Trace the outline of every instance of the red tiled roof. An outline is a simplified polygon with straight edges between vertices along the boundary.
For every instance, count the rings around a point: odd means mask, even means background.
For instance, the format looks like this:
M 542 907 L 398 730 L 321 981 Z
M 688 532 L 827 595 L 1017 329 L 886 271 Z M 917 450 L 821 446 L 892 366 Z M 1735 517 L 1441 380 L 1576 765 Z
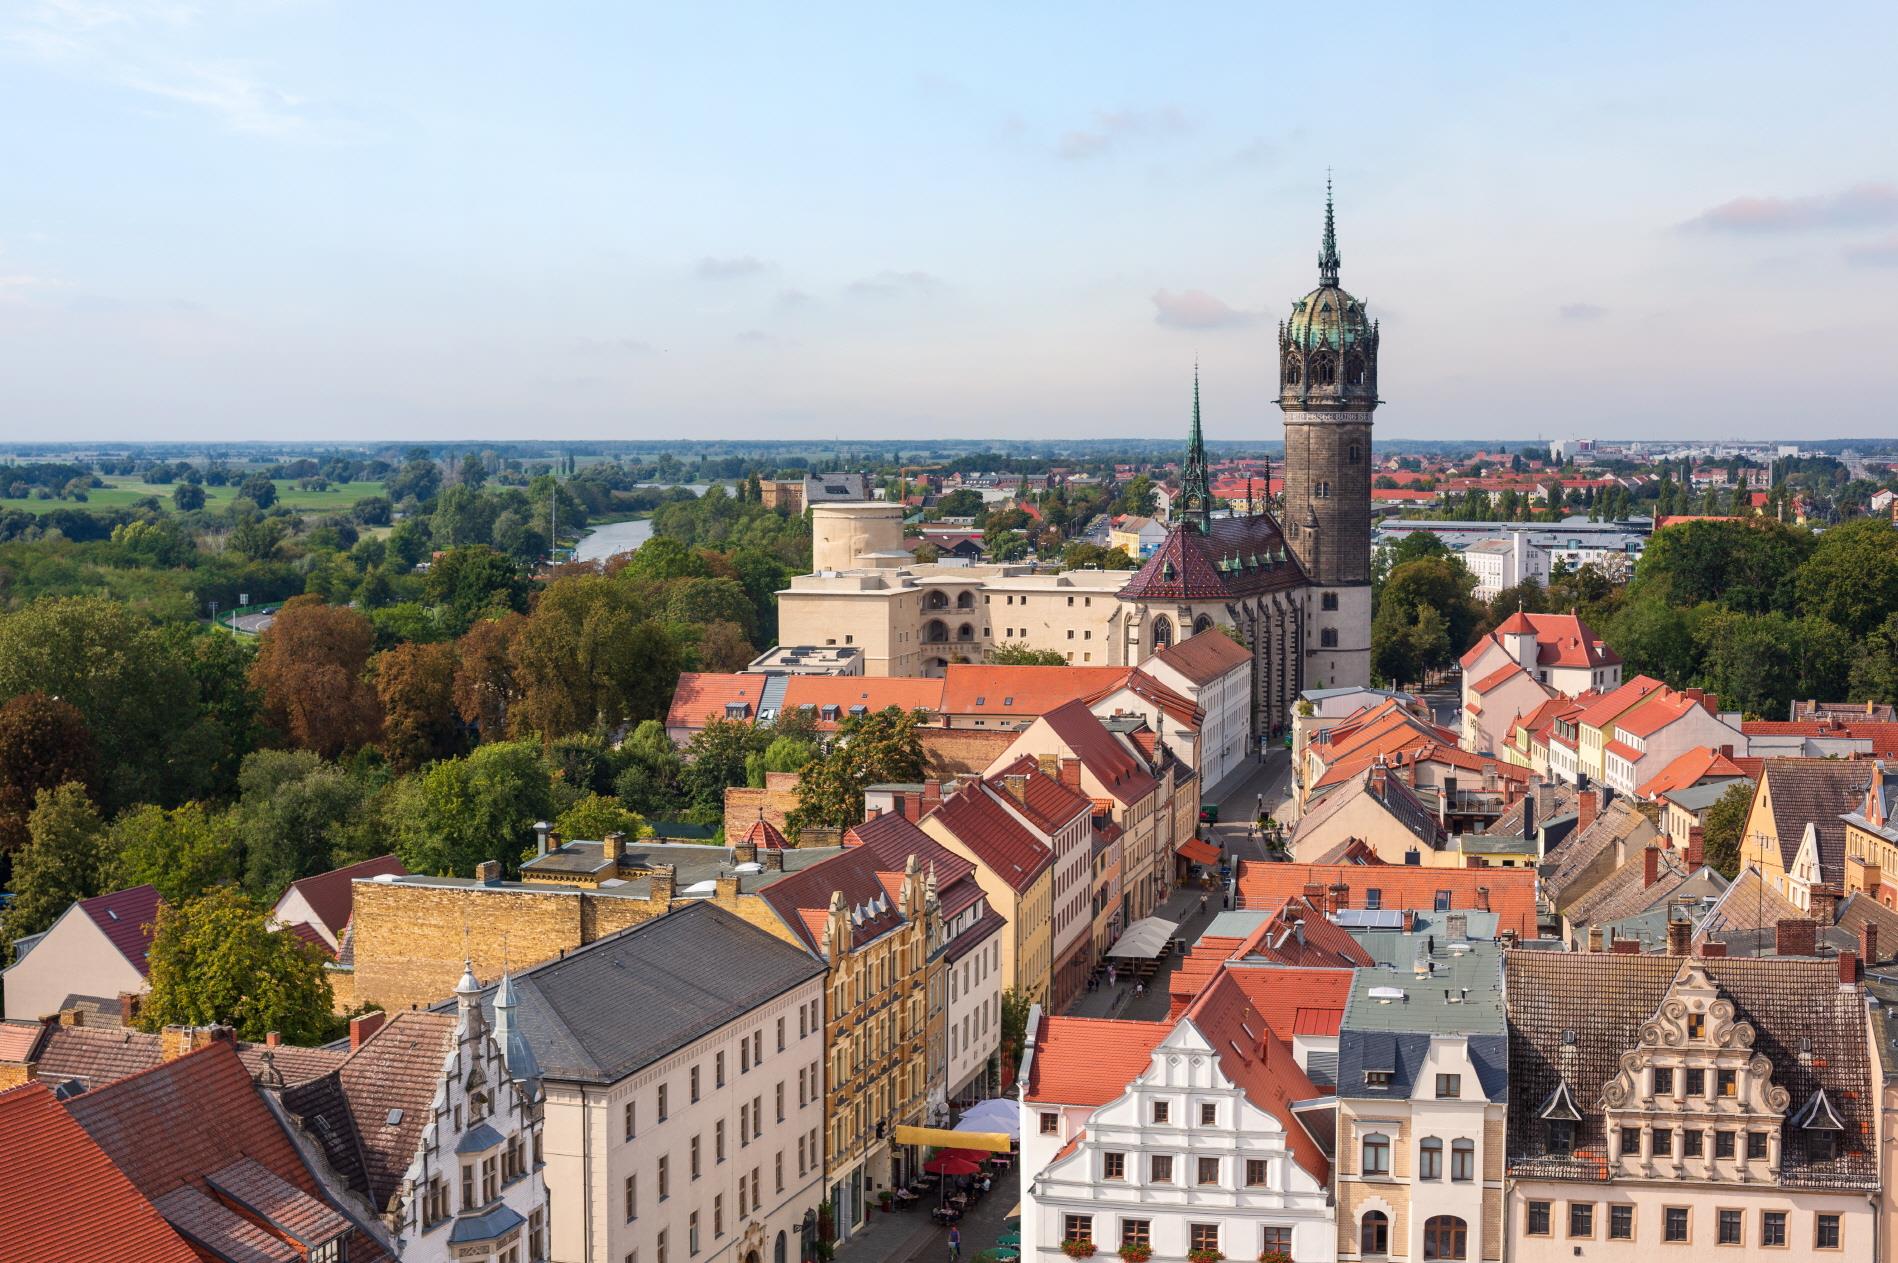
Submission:
M 1153 792 L 1157 784 L 1150 772 L 1134 754 L 1122 746 L 1095 715 L 1077 700 L 1061 706 L 1043 716 L 1043 721 L 1114 798 L 1123 805 L 1134 805 Z
M 33 1049 L 45 1027 L 40 1022 L 16 1021 L 0 1022 L 0 1063 L 19 1063 L 27 1061 L 31 1056 Z
M 987 778 L 989 784 L 997 793 L 1009 795 L 1009 805 L 1028 818 L 1036 830 L 1051 837 L 1073 822 L 1077 816 L 1092 811 L 1094 805 L 1087 797 L 1043 772 L 1033 756 L 1024 755 L 998 773 Z M 1021 776 L 1022 798 L 1016 799 L 1010 794 L 1006 778 L 1012 775 Z
M 1604 752 L 1621 758 L 1631 763 L 1638 763 L 1643 756 L 1641 752 L 1626 744 L 1617 740 L 1611 740 L 1604 744 Z
M 1054 853 L 992 797 L 990 791 L 978 783 L 947 799 L 931 814 L 985 866 L 1018 892 L 1027 891 L 1052 863 Z M 766 896 L 782 882 L 766 888 Z
M 1666 687 L 1661 681 L 1645 675 L 1638 675 L 1599 697 L 1583 708 L 1578 718 L 1578 724 L 1598 729 L 1615 720 L 1634 706 Z
M 941 681 L 940 711 L 945 714 L 1036 717 L 1070 701 L 1094 698 L 1125 682 L 1133 669 L 1125 667 L 1020 666 L 951 663 Z
M 852 945 L 863 945 L 905 923 L 896 898 L 889 894 L 880 876 L 881 862 L 876 852 L 857 845 L 774 882 L 757 892 L 791 929 L 799 934 L 804 946 L 822 955 L 832 894 L 839 893 L 853 914 Z
M 1353 969 L 1318 967 L 1252 967 L 1236 962 L 1226 969 L 1280 1038 L 1289 1044 L 1295 1036 L 1337 1036 L 1355 975 Z
M 394 854 L 388 854 L 292 882 L 289 888 L 299 893 L 333 939 L 339 939 L 350 918 L 353 902 L 352 881 L 387 874 L 406 875 L 410 872 Z
M 1176 524 L 1143 566 L 1118 592 L 1123 600 L 1222 601 L 1300 586 L 1307 581 L 1298 562 L 1288 549 L 1273 518 L 1262 514 L 1212 520 L 1210 535 L 1188 524 Z
M 1816 738 L 1846 738 L 1870 741 L 1871 752 L 1880 757 L 1898 757 L 1898 722 L 1862 722 L 1846 724 L 1833 720 L 1811 721 L 1753 721 L 1742 721 L 1741 730 L 1748 735 L 1797 735 Z
M 314 924 L 302 920 L 281 927 L 281 932 L 289 933 L 323 956 L 333 958 L 335 954 L 328 942 Z
M 1191 636 L 1152 655 L 1196 684 L 1206 685 L 1232 671 L 1249 665 L 1252 659 L 1251 653 L 1218 628 L 1212 628 Z
M 1635 736 L 1646 738 L 1703 705 L 1697 698 L 1670 689 L 1663 695 L 1649 700 L 1633 712 L 1615 723 L 1617 727 Z
M 197 1263 L 198 1255 L 183 1241 L 41 1083 L 30 1083 L 0 1094 L 0 1212 L 0 1259 L 31 1263 L 97 1263 L 101 1260 L 130 1260 L 139 1263 Z
M 807 705 L 816 706 L 820 729 L 829 729 L 849 716 L 852 707 L 861 706 L 872 713 L 892 706 L 905 711 L 940 712 L 944 682 L 939 679 L 895 677 L 790 676 L 781 708 L 788 711 Z M 823 719 L 822 714 L 824 706 L 837 706 L 839 717 L 836 721 Z
M 1719 751 L 1709 747 L 1695 747 L 1684 752 L 1637 789 L 1637 796 L 1646 799 L 1656 799 L 1669 792 L 1698 784 L 1701 780 L 1745 776 L 1740 766 Z
M 1460 659 L 1467 670 L 1491 644 L 1503 649 L 1500 637 L 1533 631 L 1536 639 L 1538 664 L 1547 667 L 1570 668 L 1595 668 L 1619 664 L 1622 659 L 1585 623 L 1574 614 L 1532 614 L 1519 611 L 1496 629 L 1480 638 Z
M 1086 699 L 1091 706 L 1100 703 L 1121 689 L 1132 692 L 1136 697 L 1153 704 L 1175 721 L 1188 728 L 1198 729 L 1204 721 L 1204 711 L 1189 699 L 1171 689 L 1143 670 L 1135 669 L 1129 673 L 1127 680 L 1122 685 L 1104 690 Z
M 1321 1094 L 1297 1062 L 1289 1046 L 1274 1032 L 1230 969 L 1217 976 L 1184 1015 L 1210 1043 L 1226 1076 L 1259 1108 L 1273 1115 L 1284 1129 L 1286 1146 L 1297 1164 L 1322 1186 L 1330 1182 L 1330 1166 L 1322 1150 L 1293 1113 L 1292 1103 L 1316 1098 Z
M 248 1157 L 310 1199 L 324 1203 L 325 1195 L 283 1126 L 264 1102 L 231 1044 L 219 1041 L 143 1072 L 90 1091 L 67 1102 L 69 1112 L 142 1194 L 155 1201 L 184 1186 L 211 1195 L 210 1176 Z M 356 1231 L 350 1241 L 350 1259 L 381 1260 L 388 1257 L 367 1235 Z
M 1452 909 L 1475 910 L 1479 888 L 1487 888 L 1490 909 L 1498 915 L 1498 932 L 1513 930 L 1523 939 L 1536 937 L 1536 876 L 1533 870 L 1493 868 L 1420 868 L 1398 865 L 1374 866 L 1247 862 L 1242 863 L 1237 879 L 1240 905 L 1253 908 L 1276 907 L 1314 883 L 1327 888 L 1341 883 L 1347 886 L 1341 907 L 1364 908 L 1367 889 L 1379 889 L 1381 908 L 1433 909 L 1436 891 L 1449 891 Z
M 725 719 L 728 702 L 745 702 L 748 707 L 747 718 L 756 719 L 767 677 L 761 674 L 685 672 L 679 676 L 669 708 L 666 723 L 668 727 L 698 729 L 716 719 Z
M 1132 1080 L 1148 1068 L 1154 1050 L 1171 1030 L 1166 1023 L 1044 1015 L 1037 1029 L 1029 1082 L 1024 1095 L 1025 1100 L 1095 1108 L 1121 1097 Z
M 1527 676 L 1526 672 L 1513 661 L 1485 676 L 1472 686 L 1472 691 L 1478 694 L 1486 694 L 1510 678 L 1517 675 Z
M 741 844 L 748 845 L 759 848 L 781 850 L 788 849 L 789 845 L 784 834 L 761 815 L 745 833 Z
M 1348 932 L 1330 921 L 1312 904 L 1301 897 L 1287 900 L 1270 918 L 1259 925 L 1231 955 L 1234 960 L 1267 961 L 1283 965 L 1322 968 L 1341 968 L 1368 967 L 1376 962 Z
M 149 972 L 148 952 L 152 941 L 160 899 L 156 888 L 148 884 L 79 901 L 76 906 L 88 916 L 117 950 L 143 975 Z

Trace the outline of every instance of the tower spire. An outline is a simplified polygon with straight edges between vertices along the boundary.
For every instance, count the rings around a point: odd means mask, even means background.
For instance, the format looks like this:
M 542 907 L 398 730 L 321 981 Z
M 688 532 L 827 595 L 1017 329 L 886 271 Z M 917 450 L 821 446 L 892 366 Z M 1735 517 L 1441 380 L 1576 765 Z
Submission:
M 1319 257 L 1320 286 L 1336 286 L 1339 281 L 1339 271 L 1340 261 L 1337 248 L 1331 174 L 1328 168 L 1324 228 L 1321 253 Z
M 1182 471 L 1181 492 L 1182 520 L 1194 523 L 1203 534 L 1210 531 L 1211 501 L 1201 417 L 1198 364 L 1195 360 L 1192 415 L 1188 446 Z

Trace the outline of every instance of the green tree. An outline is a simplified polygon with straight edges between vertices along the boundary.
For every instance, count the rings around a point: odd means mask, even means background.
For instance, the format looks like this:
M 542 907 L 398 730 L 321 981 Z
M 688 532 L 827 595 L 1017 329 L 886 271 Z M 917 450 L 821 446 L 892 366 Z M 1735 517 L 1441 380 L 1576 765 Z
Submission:
M 396 783 L 386 815 L 397 853 L 412 871 L 440 875 L 471 876 L 477 862 L 499 860 L 507 871 L 514 871 L 534 843 L 534 824 L 555 815 L 550 779 L 537 743 L 522 741 L 487 744 L 464 758 L 441 761 L 426 771 Z
M 203 759 L 179 757 L 181 751 L 197 752 L 203 749 L 199 693 L 191 671 L 166 639 L 123 604 L 103 595 L 39 600 L 14 613 L 0 617 L 0 697 L 38 691 L 65 701 L 82 714 L 96 746 L 100 802 L 110 810 L 141 801 L 176 802 L 200 790 L 206 770 Z
M 1849 673 L 1849 699 L 1856 701 L 1875 701 L 1898 704 L 1898 612 L 1890 615 L 1866 637 L 1855 658 Z
M 1030 546 L 1027 536 L 1020 531 L 1008 530 L 991 537 L 985 537 L 987 560 L 998 563 L 1002 563 L 1019 560 L 1027 556 Z
M 1800 612 L 1825 618 L 1856 637 L 1866 636 L 1898 606 L 1898 531 L 1883 517 L 1849 522 L 1822 532 L 1808 557 L 1800 566 L 1795 580 Z
M 644 820 L 615 798 L 597 794 L 588 794 L 559 815 L 555 828 L 563 839 L 599 840 L 614 832 L 622 833 L 629 839 L 636 839 L 648 832 Z
M 572 576 L 551 583 L 511 643 L 510 659 L 521 695 L 509 712 L 516 731 L 550 737 L 578 732 L 608 731 L 626 722 L 661 716 L 666 712 L 683 657 L 679 644 L 662 626 L 642 618 L 637 599 L 627 586 L 602 576 Z
M 430 533 L 437 549 L 451 550 L 477 545 L 486 545 L 492 536 L 496 507 L 494 501 L 473 488 L 464 485 L 450 487 L 440 493 L 430 520 Z
M 989 654 L 989 661 L 997 665 L 1022 666 L 1056 666 L 1065 665 L 1066 657 L 1061 651 L 1032 649 L 1024 642 L 999 642 Z
M 349 840 L 352 828 L 361 822 L 370 797 L 370 788 L 342 769 L 307 751 L 263 750 L 244 760 L 236 819 L 245 854 L 245 886 L 257 896 L 274 900 L 291 881 L 331 869 L 339 851 L 352 851 Z
M 238 487 L 238 495 L 251 500 L 258 509 L 268 509 L 277 502 L 277 492 L 274 482 L 259 472 L 246 477 Z
M 21 694 L 0 705 L 0 857 L 16 851 L 28 841 L 28 820 L 41 791 L 74 782 L 89 790 L 95 780 L 96 752 L 82 713 L 70 704 L 36 691 Z
M 260 1040 L 274 1031 L 291 1044 L 316 1045 L 332 1037 L 338 1024 L 332 1014 L 333 996 L 318 953 L 293 933 L 269 931 L 266 913 L 232 887 L 217 887 L 195 901 L 161 904 L 150 952 L 150 989 L 137 1020 L 144 1030 L 155 1031 L 169 1025 L 229 1024 L 241 1039 Z
M 1622 657 L 1627 678 L 1643 673 L 1679 686 L 1694 679 L 1700 671 L 1700 648 L 1693 629 L 1699 618 L 1716 613 L 1713 607 L 1704 607 L 1705 613 L 1675 608 L 1652 594 L 1629 599 L 1602 631 L 1605 640 Z
M 702 812 L 721 811 L 725 788 L 747 784 L 747 756 L 761 749 L 768 738 L 768 730 L 760 730 L 748 721 L 717 718 L 708 722 L 688 743 L 684 752 L 684 766 L 680 777 L 681 787 L 691 805 Z
M 382 719 L 379 699 L 364 675 L 375 640 L 374 624 L 360 613 L 305 596 L 286 601 L 262 636 L 249 676 L 262 699 L 262 718 L 282 737 L 295 745 L 333 758 L 376 740 Z
M 1131 514 L 1143 516 L 1152 516 L 1156 507 L 1156 499 L 1153 481 L 1148 475 L 1135 475 L 1122 487 L 1112 509 L 1115 514 Z
M 1788 612 L 1794 609 L 1797 571 L 1814 546 L 1809 532 L 1762 519 L 1739 522 L 1709 521 L 1688 522 L 1656 532 L 1641 557 L 1632 586 L 1634 596 L 1654 594 L 1675 607 L 1686 607 L 1709 602 L 1744 613 Z
M 215 813 L 202 803 L 188 803 L 171 811 L 149 803 L 135 807 L 115 817 L 107 831 L 106 852 L 112 856 L 108 887 L 122 889 L 145 884 L 153 885 L 165 899 L 174 902 L 195 898 L 213 886 L 237 880 L 240 868 L 240 844 L 233 813 Z
M 1731 880 L 1739 875 L 1741 847 L 1745 824 L 1750 812 L 1755 786 L 1749 779 L 1734 782 L 1708 809 L 1703 821 L 1703 855 L 1705 863 Z
M 1393 605 L 1402 610 L 1404 624 L 1415 625 L 1417 609 L 1428 606 L 1443 618 L 1451 653 L 1460 653 L 1473 642 L 1476 629 L 1484 610 L 1471 596 L 1476 579 L 1456 558 L 1437 556 L 1402 562 L 1392 567 L 1377 597 L 1378 611 Z
M 459 467 L 458 480 L 461 485 L 478 491 L 487 480 L 487 470 L 482 457 L 476 453 L 470 452 L 463 455 Z
M 39 792 L 28 822 L 29 841 L 15 856 L 13 872 L 13 899 L 5 911 L 5 936 L 8 942 L 47 930 L 74 901 L 101 894 L 108 861 L 104 824 L 81 785 L 68 784 Z
M 407 771 L 458 752 L 464 745 L 464 729 L 456 712 L 454 688 L 458 663 L 454 646 L 447 644 L 402 644 L 375 656 L 370 669 L 384 715 L 381 746 L 393 769 Z
M 433 559 L 424 589 L 430 601 L 444 609 L 444 622 L 450 635 L 461 635 L 478 619 L 525 611 L 528 582 L 517 561 L 484 544 L 451 548 Z
M 1090 569 L 1115 570 L 1136 570 L 1139 564 L 1121 548 L 1109 548 L 1083 541 L 1075 541 L 1066 546 L 1062 554 L 1062 570 Z
M 810 827 L 846 827 L 863 819 L 863 793 L 866 786 L 884 782 L 912 782 L 922 780 L 926 760 L 918 733 L 919 715 L 893 707 L 848 719 L 840 726 L 839 739 L 828 752 L 803 769 L 798 789 L 798 804 L 787 816 L 787 826 L 793 834 Z
M 204 509 L 206 501 L 206 494 L 202 487 L 191 483 L 179 483 L 174 486 L 171 496 L 175 508 L 181 512 L 190 512 Z

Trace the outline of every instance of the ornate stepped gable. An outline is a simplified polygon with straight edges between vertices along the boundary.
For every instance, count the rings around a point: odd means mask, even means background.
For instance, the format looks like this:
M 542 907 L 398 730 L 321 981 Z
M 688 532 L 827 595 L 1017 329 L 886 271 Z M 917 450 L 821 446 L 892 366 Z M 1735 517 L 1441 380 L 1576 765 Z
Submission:
M 1834 959 L 1704 959 L 1663 956 L 1515 952 L 1506 955 L 1511 1080 L 1518 1102 L 1534 1104 L 1509 1114 L 1508 1166 L 1512 1177 L 1544 1179 L 1718 1182 L 1750 1187 L 1873 1188 L 1879 1182 L 1872 1109 L 1877 1088 L 1869 1059 L 1862 997 L 1857 987 L 1840 985 Z M 1765 1154 L 1748 1158 L 1748 1134 L 1764 1135 Z M 1717 1133 L 1732 1133 L 1732 1154 L 1724 1154 Z M 1697 1156 L 1683 1133 L 1701 1132 Z M 1623 1132 L 1637 1133 L 1624 1153 Z

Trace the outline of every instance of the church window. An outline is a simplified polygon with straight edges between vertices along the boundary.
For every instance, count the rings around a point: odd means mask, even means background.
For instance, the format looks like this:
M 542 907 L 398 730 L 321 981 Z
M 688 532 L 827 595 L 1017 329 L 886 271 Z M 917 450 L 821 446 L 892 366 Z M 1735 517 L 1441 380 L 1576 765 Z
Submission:
M 1321 609 L 1325 611 L 1336 611 L 1339 607 L 1338 593 L 1332 592 L 1326 592 L 1321 594 Z
M 1350 444 L 1348 452 L 1348 463 L 1355 465 L 1361 462 L 1362 456 L 1361 446 L 1357 444 Z
M 1173 642 L 1173 626 L 1170 620 L 1163 616 L 1156 619 L 1153 627 L 1152 642 L 1153 648 L 1157 651 L 1169 647 Z
M 1338 643 L 1338 634 L 1336 628 L 1323 628 L 1320 633 L 1321 647 L 1326 648 L 1336 648 Z
M 1297 360 L 1288 358 L 1286 362 L 1284 379 L 1287 385 L 1298 385 L 1301 379 L 1301 373 L 1299 364 Z
M 1350 386 L 1363 387 L 1366 383 L 1366 369 L 1364 360 L 1356 355 L 1351 355 L 1346 362 L 1346 381 Z
M 1335 384 L 1336 378 L 1336 370 L 1333 361 L 1327 356 L 1319 356 L 1312 365 L 1312 372 L 1313 384 L 1320 386 L 1330 386 Z

